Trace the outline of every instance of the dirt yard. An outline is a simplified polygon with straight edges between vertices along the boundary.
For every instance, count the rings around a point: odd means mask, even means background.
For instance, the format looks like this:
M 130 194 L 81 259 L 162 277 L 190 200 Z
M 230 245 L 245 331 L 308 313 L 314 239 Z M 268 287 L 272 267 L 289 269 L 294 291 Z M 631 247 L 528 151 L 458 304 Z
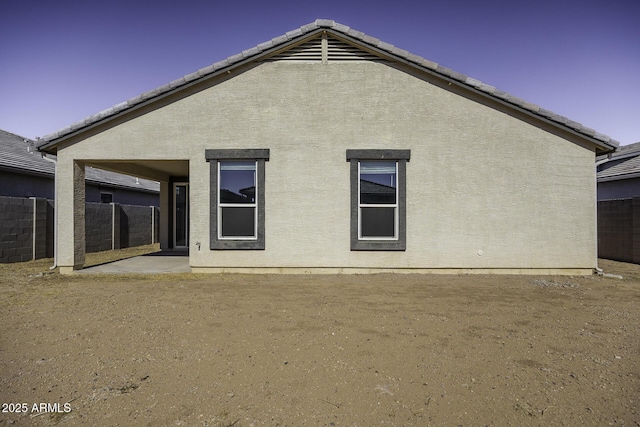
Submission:
M 0 266 L 0 426 L 124 426 L 401 426 L 640 425 L 640 266 L 602 261 L 605 272 L 623 275 L 624 280 L 596 277 L 379 275 L 363 276 L 260 276 L 234 275 L 62 276 L 48 271 L 51 259 L 28 263 Z

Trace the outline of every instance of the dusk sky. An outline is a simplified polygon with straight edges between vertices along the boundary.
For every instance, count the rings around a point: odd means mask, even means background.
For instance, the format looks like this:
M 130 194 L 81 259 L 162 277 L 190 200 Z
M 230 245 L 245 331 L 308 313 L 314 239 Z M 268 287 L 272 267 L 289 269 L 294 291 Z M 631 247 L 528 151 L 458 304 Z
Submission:
M 121 0 L 107 1 L 3 0 L 0 5 L 0 128 L 30 138 L 41 137 L 133 97 L 320 18 L 331 19 L 476 79 L 592 128 L 625 145 L 640 141 L 640 0 L 558 0 L 522 1 L 518 0 L 398 1 L 259 1 L 251 0 L 221 1 L 182 0 L 178 2 Z

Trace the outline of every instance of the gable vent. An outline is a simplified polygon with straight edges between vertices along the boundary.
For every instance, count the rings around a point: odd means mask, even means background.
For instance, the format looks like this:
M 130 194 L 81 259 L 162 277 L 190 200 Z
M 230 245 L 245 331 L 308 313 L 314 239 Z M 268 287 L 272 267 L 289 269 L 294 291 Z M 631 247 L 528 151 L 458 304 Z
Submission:
M 380 57 L 372 53 L 363 50 L 358 47 L 336 39 L 330 38 L 328 40 L 328 60 L 331 61 L 377 60 L 381 59 Z
M 341 40 L 333 38 L 324 38 L 318 37 L 287 49 L 268 58 L 267 61 L 286 61 L 309 62 L 323 62 L 323 55 L 327 62 L 361 61 L 380 61 L 384 59 L 373 53 L 364 50 L 357 46 Z
M 296 61 L 319 62 L 322 60 L 322 46 L 320 38 L 316 38 L 286 50 L 267 59 L 277 61 Z

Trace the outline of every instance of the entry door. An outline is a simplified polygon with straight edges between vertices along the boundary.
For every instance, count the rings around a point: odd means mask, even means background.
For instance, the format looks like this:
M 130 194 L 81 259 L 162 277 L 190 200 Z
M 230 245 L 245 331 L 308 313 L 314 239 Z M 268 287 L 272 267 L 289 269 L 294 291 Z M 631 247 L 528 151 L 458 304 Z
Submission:
M 174 216 L 174 248 L 187 248 L 189 243 L 188 241 L 189 233 L 189 200 L 188 183 L 175 183 L 173 192 Z

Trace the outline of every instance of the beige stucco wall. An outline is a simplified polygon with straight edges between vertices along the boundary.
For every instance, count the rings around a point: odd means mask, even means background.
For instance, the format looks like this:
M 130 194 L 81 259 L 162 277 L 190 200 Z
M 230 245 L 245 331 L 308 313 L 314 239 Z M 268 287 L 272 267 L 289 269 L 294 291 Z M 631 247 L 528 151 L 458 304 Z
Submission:
M 456 268 L 595 268 L 595 205 L 593 152 L 523 121 L 381 63 L 303 63 L 267 62 L 207 89 L 60 150 L 59 163 L 68 165 L 71 159 L 189 159 L 191 212 L 190 263 L 195 267 Z M 356 252 L 350 250 L 349 164 L 345 159 L 345 150 L 358 148 L 411 149 L 411 160 L 407 165 L 407 249 L 402 252 Z M 203 156 L 207 148 L 270 148 L 270 159 L 266 164 L 266 251 L 209 251 L 209 165 Z M 60 200 L 70 200 L 67 171 L 59 184 Z M 71 249 L 60 250 L 60 265 L 72 265 Z M 68 234 L 59 236 L 62 249 L 74 243 Z

